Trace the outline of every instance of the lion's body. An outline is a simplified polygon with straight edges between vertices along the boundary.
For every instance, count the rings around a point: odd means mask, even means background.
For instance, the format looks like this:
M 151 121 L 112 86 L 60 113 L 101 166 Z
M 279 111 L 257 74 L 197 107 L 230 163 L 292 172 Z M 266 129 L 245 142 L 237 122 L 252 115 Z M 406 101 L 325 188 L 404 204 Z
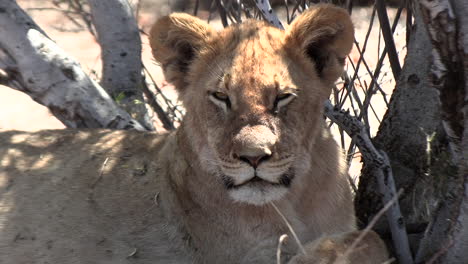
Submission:
M 229 204 L 226 195 L 219 194 L 206 182 L 196 186 L 199 182 L 190 180 L 199 174 L 184 160 L 185 151 L 180 149 L 176 134 L 165 135 L 145 134 L 137 132 L 95 130 L 77 132 L 72 130 L 57 130 L 34 133 L 18 132 L 9 132 L 1 134 L 0 207 L 0 263 L 184 263 L 197 254 L 190 246 L 194 242 L 206 257 L 218 263 L 233 263 L 250 254 L 250 258 L 265 257 L 258 253 L 269 249 L 267 259 L 274 260 L 277 240 L 280 235 L 288 232 L 280 217 L 271 208 L 257 209 L 253 205 Z M 352 230 L 354 223 L 346 182 L 332 177 L 323 182 L 308 184 L 312 195 L 286 205 L 278 204 L 305 242 L 318 237 L 325 231 L 330 234 Z M 322 150 L 323 166 L 337 155 L 337 148 Z M 185 189 L 191 185 L 205 196 L 198 201 L 189 198 L 191 191 Z M 211 199 L 209 205 L 196 203 Z M 305 227 L 306 223 L 314 228 Z M 136 250 L 134 256 L 128 256 Z
M 288 234 L 289 238 L 282 247 L 283 260 L 291 259 L 291 263 L 363 263 L 379 263 L 387 257 L 382 242 L 372 233 L 364 236 L 361 244 L 347 252 L 360 233 L 356 232 L 352 200 L 341 152 L 326 128 L 322 115 L 322 103 L 342 68 L 343 59 L 351 48 L 353 31 L 349 18 L 343 10 L 324 5 L 300 17 L 286 33 L 261 22 L 250 21 L 218 33 L 202 22 L 188 15 L 178 14 L 161 19 L 152 29 L 151 43 L 156 60 L 162 64 L 167 78 L 176 85 L 188 113 L 178 130 L 170 134 L 158 135 L 150 133 L 98 130 L 90 131 L 46 131 L 35 133 L 5 132 L 0 137 L 0 263 L 274 263 L 279 236 Z M 301 254 L 287 225 L 274 206 L 284 215 L 306 249 L 306 255 Z

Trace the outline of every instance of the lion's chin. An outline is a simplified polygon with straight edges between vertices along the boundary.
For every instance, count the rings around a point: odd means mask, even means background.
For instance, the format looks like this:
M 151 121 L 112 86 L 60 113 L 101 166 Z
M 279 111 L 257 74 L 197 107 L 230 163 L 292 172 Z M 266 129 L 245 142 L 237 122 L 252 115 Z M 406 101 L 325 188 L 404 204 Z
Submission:
M 284 186 L 274 185 L 269 184 L 268 186 L 253 183 L 251 184 L 247 184 L 237 188 L 228 190 L 230 196 L 234 201 L 259 206 L 263 205 L 272 201 L 278 200 L 282 198 L 288 192 L 288 188 Z

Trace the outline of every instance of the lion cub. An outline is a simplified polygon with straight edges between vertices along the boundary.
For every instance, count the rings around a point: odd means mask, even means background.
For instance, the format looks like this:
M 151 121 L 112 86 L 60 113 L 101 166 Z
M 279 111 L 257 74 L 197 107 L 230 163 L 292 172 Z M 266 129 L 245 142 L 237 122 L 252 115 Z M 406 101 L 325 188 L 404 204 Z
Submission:
M 362 234 L 356 230 L 352 197 L 346 178 L 346 168 L 341 152 L 325 125 L 322 115 L 323 101 L 327 99 L 334 82 L 342 72 L 345 58 L 352 48 L 354 28 L 346 11 L 330 5 L 318 5 L 304 12 L 285 32 L 263 22 L 250 20 L 217 32 L 204 22 L 187 14 L 174 14 L 158 20 L 151 30 L 150 43 L 156 60 L 162 65 L 167 80 L 174 84 L 187 111 L 184 121 L 175 132 L 160 135 L 136 132 L 100 130 L 78 131 L 67 130 L 32 133 L 5 132 L 0 137 L 0 263 L 276 263 L 278 240 L 284 233 L 290 237 L 281 247 L 281 262 L 286 263 L 383 263 L 387 258 L 385 246 L 375 233 Z M 300 243 L 296 242 L 281 213 L 296 233 Z

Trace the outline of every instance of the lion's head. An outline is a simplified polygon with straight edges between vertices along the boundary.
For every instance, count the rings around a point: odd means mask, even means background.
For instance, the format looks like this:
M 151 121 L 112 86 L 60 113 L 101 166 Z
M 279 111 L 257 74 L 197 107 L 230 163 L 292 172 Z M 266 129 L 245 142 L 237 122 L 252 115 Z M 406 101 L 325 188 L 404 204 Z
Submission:
M 345 58 L 352 48 L 354 30 L 349 16 L 345 10 L 329 5 L 318 5 L 303 13 L 284 31 L 273 27 L 262 21 L 250 20 L 238 25 L 234 25 L 218 32 L 201 20 L 186 14 L 174 14 L 159 20 L 152 28 L 150 41 L 155 59 L 162 65 L 167 80 L 174 84 L 187 111 L 183 128 L 190 136 L 191 145 L 204 169 L 221 180 L 229 194 L 236 201 L 259 205 L 282 197 L 298 177 L 303 177 L 310 168 L 311 155 L 321 155 L 312 151 L 314 141 L 323 129 L 322 108 L 334 82 L 342 72 Z

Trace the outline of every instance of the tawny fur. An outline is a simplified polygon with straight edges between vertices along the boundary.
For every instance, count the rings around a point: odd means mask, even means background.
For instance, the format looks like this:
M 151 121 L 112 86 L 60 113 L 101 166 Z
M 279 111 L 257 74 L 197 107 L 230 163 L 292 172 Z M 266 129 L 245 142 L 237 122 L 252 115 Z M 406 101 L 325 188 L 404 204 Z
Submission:
M 204 22 L 185 14 L 174 14 L 158 21 L 151 30 L 151 44 L 154 56 L 163 67 L 167 78 L 174 83 L 187 110 L 187 114 L 177 131 L 161 135 L 135 132 L 98 130 L 81 131 L 3 132 L 0 138 L 0 263 L 275 263 L 278 239 L 284 233 L 291 237 L 282 248 L 283 260 L 298 263 L 382 263 L 387 257 L 383 242 L 373 233 L 368 233 L 356 249 L 348 250 L 360 232 L 356 231 L 352 197 L 347 181 L 346 167 L 340 150 L 325 127 L 322 115 L 322 104 L 343 67 L 343 59 L 351 49 L 353 37 L 352 23 L 344 10 L 327 5 L 320 5 L 302 14 L 285 32 L 258 21 L 249 21 L 217 32 Z M 272 206 L 272 201 L 286 217 L 306 249 L 306 255 L 302 254 L 284 222 Z M 260 183 L 248 182 L 255 175 L 261 179 Z M 278 100 L 283 93 L 291 95 L 287 100 Z M 286 185 L 284 175 L 290 176 Z

